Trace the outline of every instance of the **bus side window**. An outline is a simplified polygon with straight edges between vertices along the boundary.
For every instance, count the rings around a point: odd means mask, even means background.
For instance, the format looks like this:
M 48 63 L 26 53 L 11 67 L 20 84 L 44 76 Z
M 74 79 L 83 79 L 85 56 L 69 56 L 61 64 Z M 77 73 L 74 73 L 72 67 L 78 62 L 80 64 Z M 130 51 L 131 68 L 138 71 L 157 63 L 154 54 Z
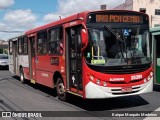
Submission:
M 24 43 L 22 49 L 23 47 L 23 54 L 28 54 L 28 39 L 25 35 L 24 39 Z
M 23 50 L 22 52 L 23 39 L 21 36 L 19 39 L 18 37 L 18 53 L 21 54 L 22 54 Z
M 38 33 L 38 37 L 37 40 L 38 38 L 37 42 L 37 46 L 38 50 L 37 53 L 40 54 L 47 54 L 48 48 L 47 50 L 48 46 L 47 35 L 47 30 L 45 30 Z
M 41 39 L 38 39 L 38 54 L 42 53 L 42 43 L 41 45 L 42 41 Z
M 60 43 L 62 43 L 63 35 L 63 31 L 62 27 L 56 27 L 58 28 L 53 28 L 49 30 L 49 54 L 60 54 Z

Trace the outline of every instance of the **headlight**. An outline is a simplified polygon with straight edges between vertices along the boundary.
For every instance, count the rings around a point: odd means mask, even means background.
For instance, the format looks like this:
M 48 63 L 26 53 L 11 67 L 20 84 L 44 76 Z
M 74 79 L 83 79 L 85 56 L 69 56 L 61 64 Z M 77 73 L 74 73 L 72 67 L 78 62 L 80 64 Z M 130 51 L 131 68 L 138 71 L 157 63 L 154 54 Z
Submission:
M 106 87 L 107 85 L 107 81 L 104 81 L 98 78 L 97 78 L 94 76 L 88 73 L 87 75 L 89 80 L 95 84 Z
M 100 85 L 98 84 L 100 84 L 100 80 L 97 79 L 96 82 L 96 84 Z
M 107 86 L 107 82 L 103 82 L 103 86 L 106 87 Z

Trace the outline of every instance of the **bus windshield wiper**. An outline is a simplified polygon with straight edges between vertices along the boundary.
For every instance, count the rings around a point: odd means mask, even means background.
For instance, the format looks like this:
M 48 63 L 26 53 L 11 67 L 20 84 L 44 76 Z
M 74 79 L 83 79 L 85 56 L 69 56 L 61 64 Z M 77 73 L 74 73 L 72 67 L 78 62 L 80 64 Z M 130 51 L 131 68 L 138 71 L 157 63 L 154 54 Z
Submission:
M 118 36 L 110 27 L 107 26 L 104 26 L 104 28 L 109 30 L 116 38 L 116 40 L 117 40 L 121 43 L 125 43 L 124 42 L 121 38 L 119 34 Z M 123 52 L 123 48 L 122 44 L 120 44 L 120 47 L 123 60 L 124 58 Z
M 113 29 L 109 28 L 111 27 L 105 26 L 103 27 L 106 28 L 116 37 L 116 39 L 120 42 L 124 42 L 121 37 L 114 32 Z

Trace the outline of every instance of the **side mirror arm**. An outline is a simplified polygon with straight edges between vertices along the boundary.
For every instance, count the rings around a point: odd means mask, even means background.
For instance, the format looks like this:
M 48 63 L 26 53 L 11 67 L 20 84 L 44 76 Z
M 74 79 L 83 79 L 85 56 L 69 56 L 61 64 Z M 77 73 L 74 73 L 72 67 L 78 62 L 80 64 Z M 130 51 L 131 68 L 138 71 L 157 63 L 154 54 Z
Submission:
M 82 44 L 83 46 L 81 49 L 82 52 L 87 48 L 88 44 L 88 35 L 86 27 L 85 29 L 84 27 L 81 31 Z

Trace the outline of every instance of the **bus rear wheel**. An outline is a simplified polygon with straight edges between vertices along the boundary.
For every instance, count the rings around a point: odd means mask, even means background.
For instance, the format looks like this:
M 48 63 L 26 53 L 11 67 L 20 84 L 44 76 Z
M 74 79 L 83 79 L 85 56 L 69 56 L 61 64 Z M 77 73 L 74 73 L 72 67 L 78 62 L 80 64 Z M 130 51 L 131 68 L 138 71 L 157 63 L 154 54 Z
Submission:
M 22 84 L 25 84 L 25 80 L 23 70 L 21 67 L 20 72 L 20 80 Z
M 61 101 L 66 101 L 67 99 L 66 100 L 67 97 L 64 85 L 62 78 L 58 78 L 57 81 L 56 87 L 58 99 L 63 100 Z

